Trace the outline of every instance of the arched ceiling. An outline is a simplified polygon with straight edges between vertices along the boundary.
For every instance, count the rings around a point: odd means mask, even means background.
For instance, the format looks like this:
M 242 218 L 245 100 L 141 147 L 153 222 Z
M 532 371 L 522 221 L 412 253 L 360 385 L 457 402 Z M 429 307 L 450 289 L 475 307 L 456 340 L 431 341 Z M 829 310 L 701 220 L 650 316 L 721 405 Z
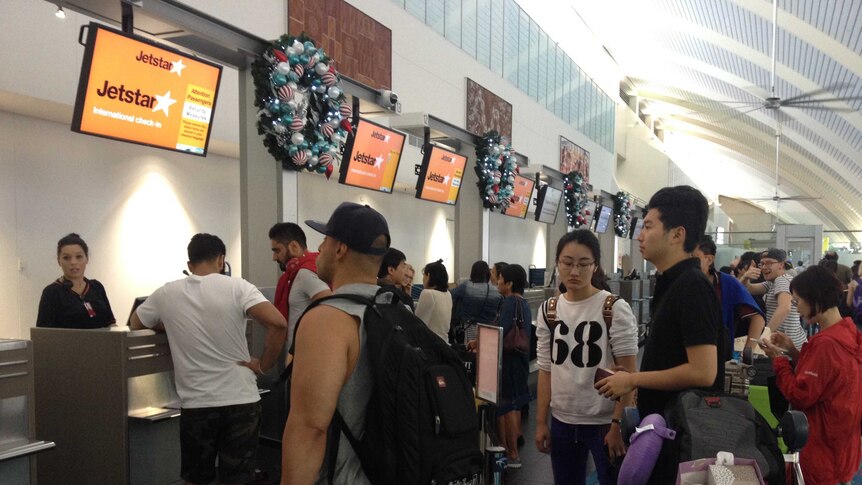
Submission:
M 813 198 L 802 201 L 769 200 L 756 202 L 788 223 L 823 224 L 826 230 L 848 230 L 842 234 L 832 234 L 832 240 L 862 241 L 862 225 L 862 22 L 862 0 L 778 0 L 774 95 L 784 100 L 796 97 L 805 104 L 769 109 L 763 105 L 771 95 L 773 0 L 565 0 L 573 11 L 580 16 L 617 63 L 623 77 L 622 88 L 629 96 L 636 96 L 640 109 L 664 130 L 667 153 L 688 171 L 692 179 L 709 193 L 752 200 L 777 195 Z M 781 132 L 776 188 L 776 130 Z

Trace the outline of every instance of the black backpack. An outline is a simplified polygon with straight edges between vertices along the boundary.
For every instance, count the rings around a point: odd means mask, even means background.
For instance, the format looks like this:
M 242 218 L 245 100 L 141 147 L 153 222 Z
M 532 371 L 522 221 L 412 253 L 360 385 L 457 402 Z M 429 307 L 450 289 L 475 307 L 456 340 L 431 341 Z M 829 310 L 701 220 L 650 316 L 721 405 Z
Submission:
M 357 439 L 344 424 L 337 409 L 328 434 L 330 438 L 326 451 L 331 479 L 338 448 L 338 436 L 343 433 L 359 458 L 366 475 L 374 485 L 460 485 L 479 484 L 482 472 L 483 458 L 479 448 L 478 420 L 472 387 L 469 382 L 462 362 L 454 350 L 393 296 L 390 290 L 381 289 L 373 300 L 361 295 L 338 294 L 314 302 L 307 311 L 322 302 L 334 299 L 347 299 L 367 306 L 364 318 L 366 337 L 364 350 L 371 360 L 374 387 L 366 412 L 366 427 L 361 439 Z
M 682 391 L 667 407 L 665 413 L 667 427 L 677 432 L 676 439 L 665 443 L 670 449 L 669 457 L 678 457 L 677 463 L 716 456 L 719 451 L 732 452 L 736 457 L 755 459 L 767 483 L 785 484 L 785 467 L 783 454 L 778 447 L 777 435 L 765 420 L 747 400 L 734 396 L 700 390 Z

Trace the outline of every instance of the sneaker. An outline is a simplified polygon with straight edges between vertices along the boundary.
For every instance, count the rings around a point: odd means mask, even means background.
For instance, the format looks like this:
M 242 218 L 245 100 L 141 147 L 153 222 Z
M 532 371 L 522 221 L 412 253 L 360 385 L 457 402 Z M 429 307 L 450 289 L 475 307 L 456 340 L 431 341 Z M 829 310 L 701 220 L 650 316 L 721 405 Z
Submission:
M 509 459 L 507 464 L 507 468 L 515 469 L 519 469 L 523 466 L 520 459 Z

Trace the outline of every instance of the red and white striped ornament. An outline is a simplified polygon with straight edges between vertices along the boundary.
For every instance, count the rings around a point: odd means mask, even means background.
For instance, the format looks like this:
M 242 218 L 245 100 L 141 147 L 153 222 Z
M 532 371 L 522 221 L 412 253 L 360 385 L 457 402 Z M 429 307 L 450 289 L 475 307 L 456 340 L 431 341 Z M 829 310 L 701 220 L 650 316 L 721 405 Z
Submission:
M 302 77 L 304 73 L 304 69 L 302 65 L 298 64 L 296 64 L 293 69 L 299 77 Z
M 332 158 L 330 154 L 328 153 L 324 153 L 319 155 L 319 165 L 324 166 L 329 166 L 332 162 Z
M 497 204 L 498 200 L 498 198 L 497 194 L 493 193 L 492 193 L 488 195 L 488 199 L 491 204 Z
M 342 117 L 346 118 L 350 118 L 352 115 L 352 109 L 350 105 L 346 103 L 342 103 L 339 108 L 339 111 Z
M 331 137 L 334 132 L 334 128 L 330 124 L 325 122 L 321 125 L 320 130 L 323 135 L 328 138 Z
M 301 131 L 304 127 L 305 123 L 304 122 L 301 118 L 294 118 L 291 123 L 290 127 L 291 131 L 296 132 L 297 132 Z
M 295 154 L 293 155 L 292 160 L 294 164 L 299 165 L 303 165 L 307 162 L 308 158 L 306 153 L 304 150 L 300 150 Z
M 498 170 L 497 170 L 493 172 L 492 177 L 494 179 L 501 179 L 502 177 L 502 173 Z
M 331 72 L 327 72 L 321 76 L 321 79 L 323 83 L 327 86 L 334 86 L 336 83 L 337 79 L 336 75 Z
M 291 87 L 286 84 L 278 89 L 278 97 L 283 101 L 287 101 L 293 98 L 293 91 Z

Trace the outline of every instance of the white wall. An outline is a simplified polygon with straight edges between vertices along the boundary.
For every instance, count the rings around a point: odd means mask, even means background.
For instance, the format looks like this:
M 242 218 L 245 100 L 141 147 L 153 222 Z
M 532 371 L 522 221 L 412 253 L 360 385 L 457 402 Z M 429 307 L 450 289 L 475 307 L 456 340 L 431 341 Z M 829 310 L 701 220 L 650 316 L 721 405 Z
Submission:
M 61 274 L 56 261 L 56 241 L 68 232 L 78 232 L 90 246 L 90 261 L 86 275 L 104 283 L 116 317 L 124 323 L 134 297 L 148 294 L 166 281 L 179 278 L 187 260 L 185 250 L 190 237 L 199 231 L 220 235 L 228 247 L 228 258 L 235 272 L 240 272 L 238 164 L 235 160 L 211 154 L 207 159 L 72 133 L 66 125 L 0 112 L 0 131 L 3 140 L 0 150 L 1 177 L 0 218 L 2 225 L 0 269 L 6 277 L 0 280 L 5 310 L 0 317 L 0 337 L 29 338 L 28 328 L 34 326 L 41 289 Z

